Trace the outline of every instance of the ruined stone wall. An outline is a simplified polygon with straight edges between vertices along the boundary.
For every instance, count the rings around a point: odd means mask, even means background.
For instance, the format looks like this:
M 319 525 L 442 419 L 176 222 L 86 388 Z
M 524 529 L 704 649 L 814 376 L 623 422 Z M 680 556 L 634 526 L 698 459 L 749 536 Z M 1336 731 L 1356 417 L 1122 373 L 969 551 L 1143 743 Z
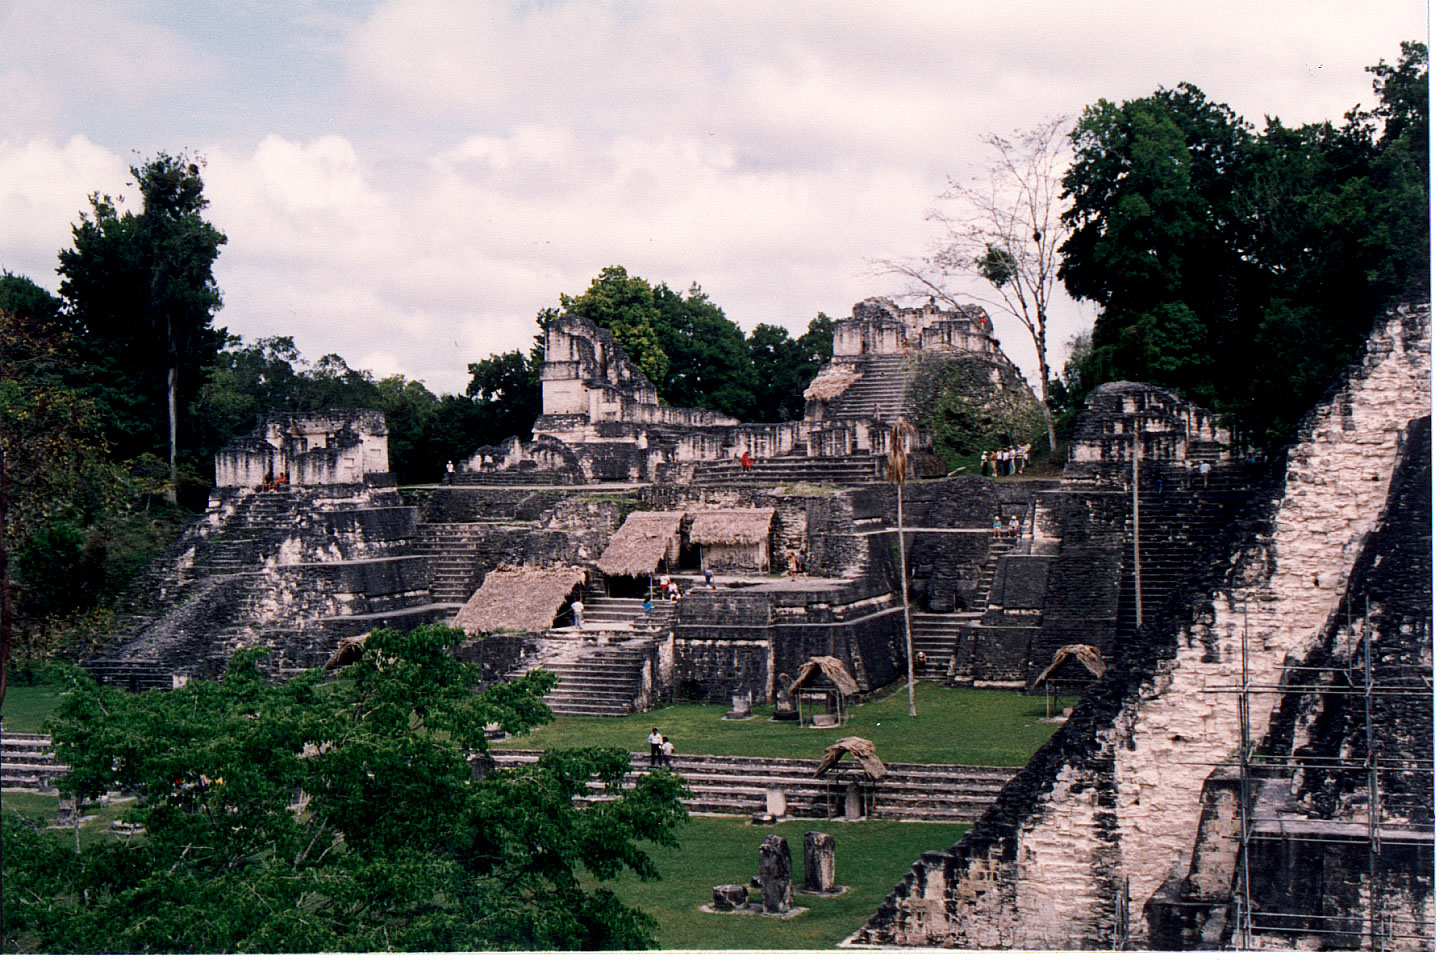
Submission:
M 1236 701 L 1242 635 L 1248 635 L 1250 676 L 1256 684 L 1277 685 L 1287 664 L 1304 658 L 1336 608 L 1351 568 L 1383 512 L 1406 425 L 1430 409 L 1429 305 L 1393 311 L 1376 326 L 1361 361 L 1307 419 L 1275 485 L 1241 519 L 1230 548 L 1216 558 L 1208 587 L 1194 596 L 1189 616 L 1150 624 L 1075 709 L 1068 723 L 1032 760 L 964 840 L 948 851 L 925 855 L 852 940 L 856 943 L 969 947 L 1100 948 L 1150 942 L 1143 908 L 1170 871 L 1189 862 L 1200 818 L 1202 781 L 1239 743 Z M 1250 701 L 1254 718 L 1270 717 L 1276 697 L 1258 695 Z

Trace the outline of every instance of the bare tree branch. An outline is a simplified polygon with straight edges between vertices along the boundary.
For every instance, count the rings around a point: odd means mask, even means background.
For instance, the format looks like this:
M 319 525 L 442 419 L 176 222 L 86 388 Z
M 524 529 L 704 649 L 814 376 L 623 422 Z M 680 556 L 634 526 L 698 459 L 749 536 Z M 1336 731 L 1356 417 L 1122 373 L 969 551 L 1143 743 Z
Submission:
M 943 205 L 926 216 L 943 227 L 944 234 L 929 255 L 914 261 L 876 260 L 880 271 L 907 279 L 912 294 L 932 296 L 956 309 L 961 307 L 957 291 L 978 278 L 986 283 L 994 295 L 971 297 L 1005 312 L 1020 323 L 1030 336 L 1038 360 L 1040 400 L 1051 449 L 1056 445 L 1049 395 L 1050 370 L 1047 339 L 1048 313 L 1057 276 L 1059 247 L 1067 234 L 1061 222 L 1062 179 L 1072 154 L 1066 133 L 1072 120 L 1062 115 L 1007 137 L 989 133 L 982 140 L 990 149 L 991 162 L 983 177 L 964 182 L 952 177 L 939 199 Z

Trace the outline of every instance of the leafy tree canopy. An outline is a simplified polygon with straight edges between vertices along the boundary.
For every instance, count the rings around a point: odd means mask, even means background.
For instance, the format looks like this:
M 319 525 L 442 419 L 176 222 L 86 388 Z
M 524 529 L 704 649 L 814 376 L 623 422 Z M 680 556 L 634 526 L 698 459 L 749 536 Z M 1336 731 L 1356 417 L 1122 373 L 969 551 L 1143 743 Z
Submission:
M 1370 112 L 1352 110 L 1339 127 L 1327 122 L 1289 128 L 1273 117 L 1261 133 L 1189 84 L 1118 105 L 1102 100 L 1085 111 L 1070 136 L 1077 156 L 1064 182 L 1071 205 L 1064 217 L 1073 232 L 1064 245 L 1060 276 L 1071 293 L 1101 305 L 1090 350 L 1081 358 L 1080 385 L 1084 391 L 1112 379 L 1145 380 L 1175 389 L 1194 401 L 1230 416 L 1247 440 L 1262 444 L 1283 443 L 1298 420 L 1350 360 L 1379 312 L 1394 299 L 1422 285 L 1428 269 L 1427 52 L 1423 45 L 1406 43 L 1399 64 L 1372 67 L 1379 106 Z
M 90 197 L 91 208 L 72 229 L 73 247 L 59 253 L 60 290 L 68 315 L 97 375 L 90 378 L 95 399 L 108 414 L 108 433 L 118 455 L 126 459 L 145 453 L 160 453 L 167 448 L 167 433 L 181 431 L 184 425 L 172 421 L 169 432 L 159 426 L 171 419 L 167 409 L 183 410 L 203 382 L 204 371 L 226 341 L 224 331 L 212 325 L 222 299 L 212 271 L 226 237 L 203 217 L 206 206 L 199 160 L 163 153 L 130 170 L 142 204 L 138 213 L 120 208 L 123 199 L 97 193 Z M 170 459 L 174 464 L 178 451 L 170 449 Z
M 4 819 L 4 907 L 8 937 L 24 932 L 44 950 L 71 952 L 270 952 L 638 949 L 655 946 L 654 921 L 584 879 L 609 880 L 627 869 L 652 880 L 657 874 L 640 841 L 674 846 L 684 782 L 665 771 L 648 774 L 629 790 L 620 790 L 629 755 L 617 748 L 549 752 L 532 767 L 474 778 L 471 757 L 485 755 L 487 724 L 518 733 L 550 718 L 540 696 L 554 681 L 543 671 L 475 694 L 479 669 L 451 655 L 464 633 L 434 625 L 410 632 L 376 631 L 366 640 L 362 657 L 335 684 L 312 672 L 281 686 L 268 684 L 254 667 L 259 650 L 238 655 L 223 682 L 195 681 L 180 690 L 137 694 L 97 686 L 77 671 L 53 728 L 60 759 L 72 767 L 62 787 L 84 797 L 117 788 L 136 792 L 138 805 L 127 817 L 145 825 L 141 838 L 99 843 L 79 854 L 7 812 Z M 576 807 L 590 780 L 601 781 L 616 800 Z

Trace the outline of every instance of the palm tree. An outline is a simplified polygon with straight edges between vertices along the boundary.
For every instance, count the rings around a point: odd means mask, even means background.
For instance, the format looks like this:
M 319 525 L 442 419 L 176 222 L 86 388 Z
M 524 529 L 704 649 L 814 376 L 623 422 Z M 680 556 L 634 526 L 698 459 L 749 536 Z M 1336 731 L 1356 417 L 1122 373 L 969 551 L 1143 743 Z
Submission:
M 914 693 L 914 657 L 908 594 L 908 568 L 905 556 L 903 517 L 903 489 L 909 471 L 907 446 L 914 430 L 902 416 L 893 423 L 889 433 L 889 448 L 885 473 L 885 481 L 896 484 L 897 504 L 897 536 L 899 544 L 899 559 L 906 646 L 908 704 L 910 717 L 916 717 Z

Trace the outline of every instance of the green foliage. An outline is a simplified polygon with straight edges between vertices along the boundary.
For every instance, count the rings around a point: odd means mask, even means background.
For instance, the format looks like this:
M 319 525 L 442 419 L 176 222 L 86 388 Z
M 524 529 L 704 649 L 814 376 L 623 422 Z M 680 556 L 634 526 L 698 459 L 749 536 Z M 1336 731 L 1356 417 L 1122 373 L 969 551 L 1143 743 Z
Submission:
M 1246 438 L 1261 444 L 1280 444 L 1352 357 L 1380 311 L 1400 296 L 1422 288 L 1428 269 L 1427 52 L 1422 44 L 1406 44 L 1399 64 L 1371 67 L 1380 104 L 1371 112 L 1352 111 L 1339 128 L 1328 122 L 1289 128 L 1272 118 L 1262 134 L 1189 84 L 1118 105 L 1102 100 L 1085 111 L 1071 135 L 1077 157 L 1064 182 L 1072 204 L 1064 219 L 1075 230 L 1064 245 L 1060 275 L 1071 293 L 1100 303 L 1092 348 L 1079 362 L 1083 391 L 1112 379 L 1144 380 L 1173 388 L 1195 402 L 1229 415 Z
M 176 375 L 177 410 L 184 410 L 203 382 L 205 370 L 225 341 L 224 331 L 212 327 L 222 299 L 212 270 L 226 237 L 202 216 L 206 206 L 199 163 L 185 156 L 162 154 L 130 170 L 141 201 L 140 213 L 120 209 L 118 200 L 99 193 L 91 195 L 91 208 L 72 229 L 73 247 L 59 253 L 60 290 L 68 315 L 84 347 L 94 401 L 106 413 L 107 435 L 117 454 L 126 459 L 145 453 L 162 453 L 168 446 L 167 382 L 172 370 Z
M 5 270 L 0 272 L 0 312 L 6 312 L 27 320 L 53 324 L 59 320 L 62 303 L 43 288 L 27 278 Z
M 748 338 L 696 284 L 683 297 L 662 283 L 653 287 L 642 278 L 630 276 L 623 266 L 610 266 L 601 271 L 584 294 L 577 297 L 561 294 L 561 310 L 583 316 L 609 331 L 633 362 L 655 385 L 662 402 L 677 406 L 713 409 L 742 420 L 771 422 L 799 418 L 804 412 L 803 390 L 831 354 L 833 321 L 821 313 L 797 341 L 781 327 L 761 323 Z M 536 318 L 542 326 L 560 312 L 549 307 Z M 538 358 L 531 356 L 531 369 L 538 368 Z
M 450 655 L 464 634 L 442 627 L 374 632 L 361 657 L 333 684 L 315 672 L 273 687 L 254 670 L 258 650 L 237 656 L 223 682 L 194 681 L 181 690 L 135 694 L 97 686 L 77 671 L 53 728 L 59 759 L 72 767 L 61 787 L 85 797 L 119 787 L 140 797 L 130 818 L 145 825 L 143 839 L 94 846 L 78 853 L 5 816 L 4 896 L 7 937 L 32 936 L 41 950 L 71 952 L 355 952 L 499 949 L 637 949 L 654 945 L 654 921 L 581 878 L 655 877 L 654 861 L 640 841 L 672 847 L 683 815 L 683 782 L 667 773 L 649 774 L 627 792 L 618 789 L 629 762 L 622 750 L 599 748 L 552 753 L 532 767 L 473 780 L 469 756 L 485 752 L 487 724 L 520 733 L 550 718 L 540 697 L 555 681 L 544 672 L 475 693 L 479 669 Z M 589 793 L 592 779 L 621 796 L 612 802 L 577 807 L 572 797 Z
M 482 442 L 493 444 L 512 436 L 529 440 L 534 421 L 541 409 L 541 390 L 538 361 L 516 350 L 467 365 L 472 377 L 465 394 L 472 401 L 473 411 L 470 415 L 485 438 Z M 467 457 L 477 444 L 472 443 L 464 453 Z
M 810 323 L 806 333 L 793 340 L 783 327 L 763 323 L 756 326 L 746 344 L 757 382 L 756 397 L 757 419 L 776 422 L 803 418 L 805 410 L 804 391 L 824 364 L 828 362 L 832 354 L 834 320 L 820 312 Z
M 927 362 L 917 377 L 915 389 L 919 405 L 929 413 L 928 427 L 934 437 L 934 451 L 944 459 L 949 470 L 965 467 L 972 473 L 978 473 L 980 452 L 1025 443 L 1038 443 L 1045 434 L 1043 411 L 1026 385 L 1012 369 L 994 364 L 977 357 L 960 357 Z
M 582 315 L 610 332 L 638 369 L 658 387 L 664 383 L 670 364 L 662 345 L 659 331 L 660 313 L 655 301 L 655 292 L 644 278 L 630 276 L 623 266 L 608 266 L 599 273 L 584 293 L 578 296 L 560 295 L 561 311 Z

